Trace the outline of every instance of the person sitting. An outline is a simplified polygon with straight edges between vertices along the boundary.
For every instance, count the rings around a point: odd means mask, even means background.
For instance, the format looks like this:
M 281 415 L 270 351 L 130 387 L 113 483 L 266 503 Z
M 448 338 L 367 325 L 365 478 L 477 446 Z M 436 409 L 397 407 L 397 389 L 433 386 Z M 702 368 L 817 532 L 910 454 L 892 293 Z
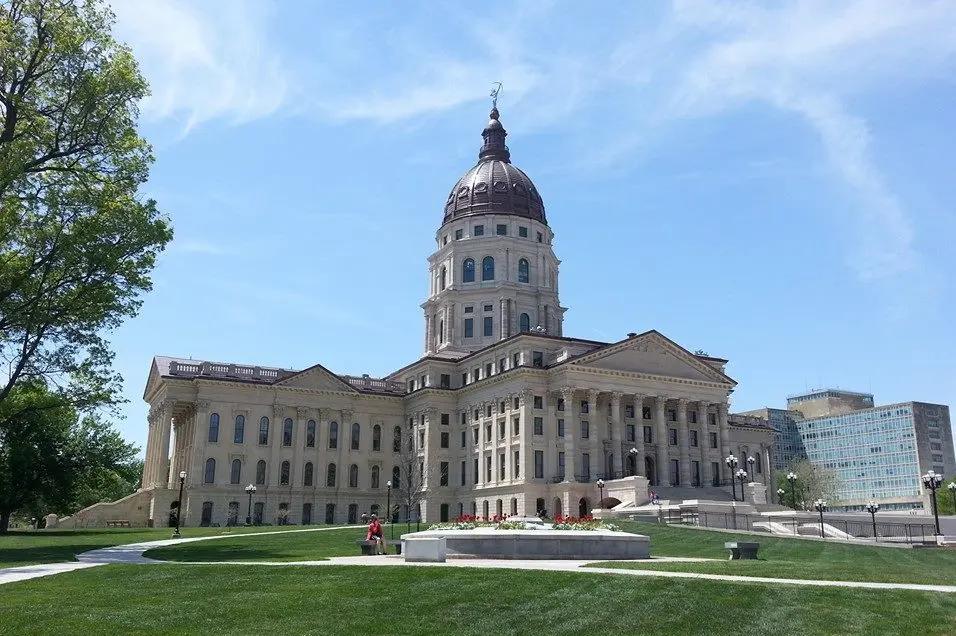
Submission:
M 378 519 L 376 514 L 371 514 L 371 521 L 368 527 L 366 541 L 376 541 L 376 554 L 387 554 L 387 547 L 384 538 L 383 529 Z

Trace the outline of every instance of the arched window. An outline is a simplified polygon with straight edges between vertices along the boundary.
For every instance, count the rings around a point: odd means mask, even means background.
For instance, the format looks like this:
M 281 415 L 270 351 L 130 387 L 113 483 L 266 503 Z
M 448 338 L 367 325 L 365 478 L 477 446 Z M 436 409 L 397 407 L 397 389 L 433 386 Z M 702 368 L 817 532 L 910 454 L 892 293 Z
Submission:
M 446 286 L 447 274 L 447 269 L 443 266 L 440 271 L 439 282 L 439 289 L 444 290 Z
M 470 258 L 464 260 L 462 267 L 462 281 L 466 283 L 475 281 L 475 261 Z
M 303 480 L 304 486 L 313 486 L 313 465 L 311 462 L 307 462 L 304 467 Z
M 292 418 L 286 418 L 283 423 L 283 440 L 282 442 L 283 446 L 291 446 L 293 437 L 293 430 L 294 426 Z
M 208 441 L 213 443 L 218 442 L 220 417 L 218 413 L 212 413 L 209 418 Z
M 356 464 L 352 464 L 349 469 L 349 487 L 355 488 L 358 487 L 358 467 Z
M 256 485 L 264 485 L 266 477 L 266 464 L 265 460 L 260 460 L 257 462 L 256 473 Z
M 353 423 L 351 427 L 351 450 L 359 450 L 360 446 L 360 425 L 357 423 Z
M 268 445 L 269 427 L 269 418 L 264 416 L 260 419 L 259 432 L 259 438 L 258 443 L 261 445 Z
M 330 463 L 327 470 L 327 487 L 334 487 L 336 479 L 336 467 L 335 463 Z
M 524 332 L 530 331 L 530 316 L 526 313 L 521 313 L 519 321 L 519 331 Z
M 204 483 L 211 484 L 215 482 L 215 476 L 216 462 L 214 458 L 208 458 L 205 464 Z
M 398 466 L 394 466 L 392 473 L 392 488 L 396 489 L 400 488 L 400 469 Z
M 244 440 L 244 429 L 245 419 L 243 415 L 237 415 L 235 419 L 234 432 L 234 443 L 238 444 L 242 444 Z
M 329 449 L 337 449 L 338 429 L 338 425 L 336 421 L 331 421 L 329 429 L 329 441 L 328 445 Z
M 518 268 L 518 283 L 529 283 L 530 277 L 530 271 L 529 262 L 525 259 L 519 259 Z
M 373 430 L 372 451 L 381 451 L 381 426 L 377 424 L 373 426 Z
M 376 489 L 380 487 L 380 469 L 377 465 L 372 467 L 371 472 L 371 488 Z
M 316 440 L 316 422 L 313 420 L 309 420 L 307 423 L 306 440 L 306 447 L 314 447 Z
M 230 484 L 239 484 L 241 479 L 241 459 L 234 459 L 231 464 L 230 479 Z
M 401 429 L 399 426 L 395 426 L 393 430 L 393 452 L 397 453 L 401 452 Z
M 290 479 L 290 461 L 283 461 L 280 466 L 280 476 L 279 481 L 280 485 L 289 485 Z
M 495 277 L 495 262 L 493 256 L 486 256 L 482 261 L 482 281 L 493 281 Z

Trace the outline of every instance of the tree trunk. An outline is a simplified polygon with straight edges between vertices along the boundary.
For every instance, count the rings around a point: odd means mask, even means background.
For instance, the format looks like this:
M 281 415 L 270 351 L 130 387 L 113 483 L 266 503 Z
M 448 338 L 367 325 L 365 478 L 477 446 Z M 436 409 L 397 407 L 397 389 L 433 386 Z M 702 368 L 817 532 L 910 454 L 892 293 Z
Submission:
M 0 511 L 0 534 L 4 534 L 7 533 L 9 525 L 10 511 Z

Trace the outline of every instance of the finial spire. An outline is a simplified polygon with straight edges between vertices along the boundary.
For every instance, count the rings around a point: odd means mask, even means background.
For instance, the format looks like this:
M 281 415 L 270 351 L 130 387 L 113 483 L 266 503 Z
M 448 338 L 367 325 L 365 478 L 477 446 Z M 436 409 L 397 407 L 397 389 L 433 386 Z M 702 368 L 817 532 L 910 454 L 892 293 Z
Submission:
M 497 99 L 503 85 L 502 82 L 493 82 L 493 87 L 489 96 L 492 97 L 492 112 L 497 112 Z
M 499 120 L 499 113 L 497 107 L 497 99 L 502 87 L 502 82 L 494 82 L 494 86 L 490 94 L 492 98 L 492 109 L 490 113 L 490 119 L 482 134 L 484 141 L 479 153 L 479 160 L 497 159 L 510 163 L 510 154 L 504 140 L 507 134 Z

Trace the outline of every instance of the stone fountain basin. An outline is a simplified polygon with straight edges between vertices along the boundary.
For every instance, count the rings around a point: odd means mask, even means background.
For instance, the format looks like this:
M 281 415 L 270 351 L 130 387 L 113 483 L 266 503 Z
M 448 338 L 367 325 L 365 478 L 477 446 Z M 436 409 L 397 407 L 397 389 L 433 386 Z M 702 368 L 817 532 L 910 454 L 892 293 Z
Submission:
M 477 528 L 469 530 L 429 530 L 401 535 L 403 540 L 417 538 L 445 538 L 448 558 L 533 559 L 599 560 L 640 559 L 650 558 L 650 541 L 648 536 L 607 530 L 580 531 L 566 530 L 496 530 L 492 528 Z

